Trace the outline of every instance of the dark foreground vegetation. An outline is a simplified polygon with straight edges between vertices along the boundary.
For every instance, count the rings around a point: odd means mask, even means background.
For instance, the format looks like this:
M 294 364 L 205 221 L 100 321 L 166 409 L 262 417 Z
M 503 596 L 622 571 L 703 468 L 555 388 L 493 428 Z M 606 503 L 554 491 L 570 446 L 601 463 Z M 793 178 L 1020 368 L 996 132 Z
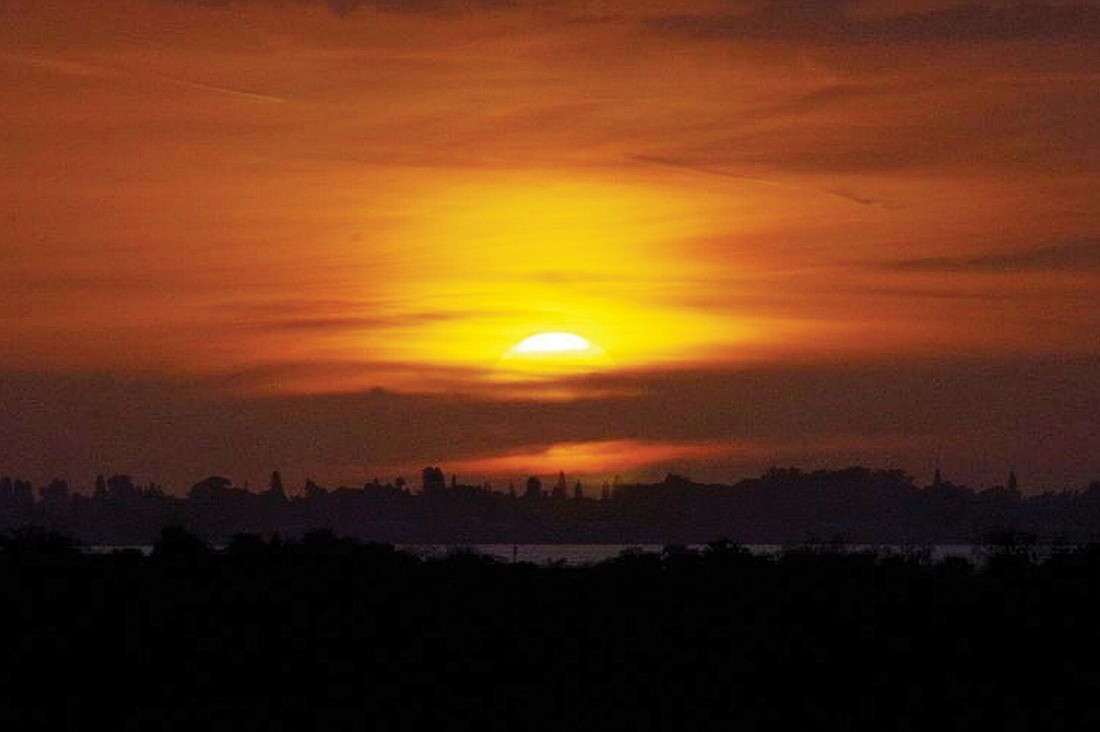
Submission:
M 432 560 L 318 531 L 291 542 L 241 535 L 217 552 L 181 529 L 165 529 L 149 557 L 132 550 L 103 554 L 84 553 L 65 536 L 29 530 L 7 535 L 0 541 L 1 725 L 6 729 L 56 728 L 246 730 L 426 729 L 430 730 L 713 729 L 1035 730 L 1096 729 L 1100 713 L 1100 546 L 1068 548 L 1039 561 L 1028 546 L 1004 542 L 978 567 L 956 558 L 932 563 L 928 554 L 792 550 L 775 557 L 758 557 L 729 542 L 714 542 L 701 552 L 672 547 L 655 554 L 629 553 L 593 566 L 510 564 L 463 551 Z

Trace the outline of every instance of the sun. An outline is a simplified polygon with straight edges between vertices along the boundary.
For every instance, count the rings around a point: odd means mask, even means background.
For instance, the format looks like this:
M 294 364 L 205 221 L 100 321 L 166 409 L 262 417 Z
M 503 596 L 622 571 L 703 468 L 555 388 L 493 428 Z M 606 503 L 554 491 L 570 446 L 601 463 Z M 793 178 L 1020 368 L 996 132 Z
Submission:
M 510 349 L 511 354 L 544 354 L 585 353 L 595 349 L 592 343 L 585 338 L 574 333 L 562 332 L 544 332 L 527 337 Z
M 571 332 L 549 331 L 534 334 L 523 339 L 514 345 L 501 357 L 499 366 L 514 376 L 524 378 L 545 378 L 591 372 L 610 365 L 611 361 L 605 350 L 585 337 Z

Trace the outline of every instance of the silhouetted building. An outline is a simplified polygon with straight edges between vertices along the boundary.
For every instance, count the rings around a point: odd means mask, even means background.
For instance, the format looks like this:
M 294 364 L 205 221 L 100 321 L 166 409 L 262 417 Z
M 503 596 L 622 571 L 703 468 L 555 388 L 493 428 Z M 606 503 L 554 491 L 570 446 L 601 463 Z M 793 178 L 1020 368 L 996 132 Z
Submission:
M 60 478 L 55 478 L 46 486 L 41 489 L 40 494 L 41 499 L 44 503 L 52 505 L 59 505 L 67 502 L 70 496 L 70 490 L 67 482 Z

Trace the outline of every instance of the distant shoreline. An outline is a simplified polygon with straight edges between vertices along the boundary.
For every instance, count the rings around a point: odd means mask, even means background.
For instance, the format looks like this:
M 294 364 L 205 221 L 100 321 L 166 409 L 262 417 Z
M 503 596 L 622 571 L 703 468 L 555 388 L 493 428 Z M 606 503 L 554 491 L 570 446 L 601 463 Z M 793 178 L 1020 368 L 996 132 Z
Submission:
M 392 546 L 397 550 L 423 558 L 442 558 L 458 552 L 471 552 L 504 561 L 532 562 L 536 564 L 559 563 L 582 566 L 616 558 L 623 553 L 659 554 L 670 548 L 665 544 L 620 544 L 612 543 L 566 544 L 543 543 L 529 544 L 445 544 L 397 544 Z M 957 544 L 922 546 L 858 544 L 854 545 L 824 544 L 751 544 L 742 547 L 756 556 L 777 556 L 786 551 L 807 551 L 853 553 L 867 552 L 906 556 L 926 552 L 930 562 L 936 562 L 948 557 L 956 557 L 973 561 L 992 550 L 989 546 L 978 544 Z M 154 544 L 139 545 L 103 545 L 81 546 L 81 551 L 91 554 L 108 554 L 119 551 L 136 551 L 146 556 L 153 554 Z M 1033 547 L 1039 556 L 1046 556 L 1066 547 L 1052 544 L 1038 544 Z M 707 544 L 692 544 L 675 548 L 696 552 L 706 551 Z M 211 544 L 212 551 L 224 551 L 229 544 Z
M 309 481 L 301 496 L 288 497 L 276 472 L 268 489 L 260 494 L 233 485 L 228 478 L 212 476 L 194 485 L 186 498 L 168 496 L 154 487 L 138 487 L 129 476 L 98 477 L 95 495 L 72 494 L 60 480 L 40 489 L 37 501 L 30 482 L 0 478 L 0 531 L 33 525 L 68 534 L 89 545 L 151 545 L 161 526 L 178 525 L 217 545 L 240 533 L 294 538 L 316 527 L 363 540 L 398 545 L 699 545 L 723 536 L 744 545 L 894 545 L 901 546 L 983 544 L 1004 536 L 1031 543 L 1074 544 L 1100 538 L 1100 480 L 1081 490 L 1030 496 L 1022 494 L 1012 475 L 1008 485 L 975 491 L 937 477 L 931 485 L 921 486 L 901 471 L 856 467 L 841 470 L 805 472 L 792 468 L 771 470 L 760 477 L 731 485 L 698 483 L 672 474 L 658 484 L 616 484 L 597 500 L 575 487 L 571 494 L 564 473 L 548 491 L 533 475 L 521 492 L 501 493 L 486 487 L 447 482 L 438 468 L 425 469 L 423 484 L 415 492 L 406 485 L 371 483 L 358 488 L 326 489 Z

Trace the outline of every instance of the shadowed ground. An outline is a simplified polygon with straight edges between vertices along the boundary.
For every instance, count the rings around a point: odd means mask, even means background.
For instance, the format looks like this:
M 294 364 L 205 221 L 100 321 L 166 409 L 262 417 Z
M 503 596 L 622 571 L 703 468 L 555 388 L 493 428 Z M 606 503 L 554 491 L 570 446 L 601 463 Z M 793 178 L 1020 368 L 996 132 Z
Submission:
M 1100 637 L 1095 620 L 1100 609 L 1100 554 L 1095 546 L 1068 550 L 1038 563 L 1024 547 L 1003 545 L 980 570 L 957 558 L 934 564 L 923 555 L 790 551 L 778 557 L 753 557 L 738 546 L 717 541 L 698 553 L 671 547 L 658 554 L 629 553 L 592 567 L 512 565 L 465 552 L 432 561 L 316 531 L 290 544 L 241 535 L 219 553 L 181 530 L 165 530 L 151 557 L 132 552 L 88 556 L 58 535 L 27 532 L 5 538 L 0 555 L 0 619 L 4 632 L 0 677 L 4 722 L 81 726 L 100 721 L 122 729 L 410 729 L 426 722 L 433 729 L 769 729 L 794 723 L 815 729 L 1083 729 L 1100 720 Z

